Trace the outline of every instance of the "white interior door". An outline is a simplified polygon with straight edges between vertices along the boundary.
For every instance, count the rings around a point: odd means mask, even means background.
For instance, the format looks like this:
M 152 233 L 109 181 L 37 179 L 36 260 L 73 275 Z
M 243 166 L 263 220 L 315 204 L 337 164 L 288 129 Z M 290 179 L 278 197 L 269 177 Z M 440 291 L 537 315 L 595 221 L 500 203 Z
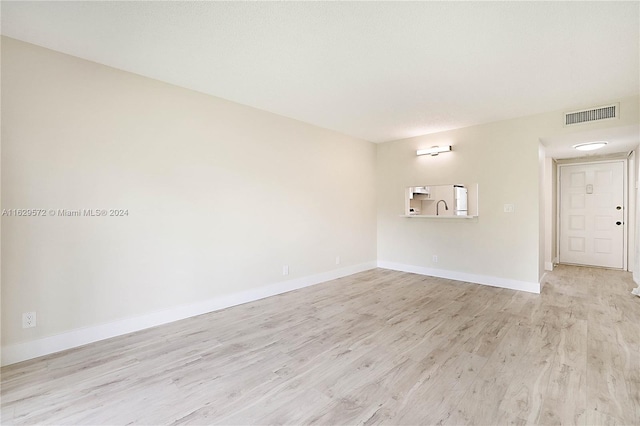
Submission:
M 625 188 L 624 169 L 624 161 L 572 165 L 564 165 L 560 167 L 560 262 L 574 264 L 624 269 L 624 237 L 626 227 L 624 221 L 624 192 Z

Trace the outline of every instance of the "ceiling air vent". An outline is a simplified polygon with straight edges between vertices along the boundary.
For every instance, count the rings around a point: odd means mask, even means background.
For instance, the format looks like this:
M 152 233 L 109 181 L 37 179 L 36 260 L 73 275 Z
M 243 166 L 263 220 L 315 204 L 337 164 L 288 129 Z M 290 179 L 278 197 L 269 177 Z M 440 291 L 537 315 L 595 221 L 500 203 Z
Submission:
M 579 111 L 569 112 L 564 114 L 564 125 L 569 126 L 594 121 L 618 118 L 619 110 L 619 104 L 613 104 L 611 105 L 603 106 Z

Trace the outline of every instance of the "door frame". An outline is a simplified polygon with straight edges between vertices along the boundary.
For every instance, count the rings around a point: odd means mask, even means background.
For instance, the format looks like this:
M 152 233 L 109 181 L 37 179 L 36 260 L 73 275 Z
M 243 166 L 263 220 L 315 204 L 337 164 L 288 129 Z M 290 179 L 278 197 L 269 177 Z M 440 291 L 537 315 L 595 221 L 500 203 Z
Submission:
M 632 228 L 629 223 L 629 187 L 628 183 L 629 177 L 629 163 L 628 156 L 621 156 L 612 158 L 588 160 L 583 158 L 562 160 L 557 160 L 556 187 L 556 203 L 557 207 L 556 212 L 556 245 L 557 251 L 555 255 L 560 264 L 560 255 L 561 215 L 562 211 L 561 192 L 561 175 L 562 167 L 572 166 L 623 162 L 623 223 L 625 227 L 623 234 L 623 269 L 611 268 L 605 268 L 610 269 L 629 271 L 629 230 Z M 589 267 L 600 267 L 596 266 L 583 265 Z

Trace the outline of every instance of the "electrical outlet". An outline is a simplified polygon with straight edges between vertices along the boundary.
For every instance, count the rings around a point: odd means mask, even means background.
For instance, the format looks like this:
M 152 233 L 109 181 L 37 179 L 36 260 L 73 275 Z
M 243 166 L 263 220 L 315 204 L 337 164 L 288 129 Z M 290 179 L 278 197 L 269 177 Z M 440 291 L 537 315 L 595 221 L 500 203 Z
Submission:
M 283 265 L 282 269 L 282 273 L 284 276 L 289 275 L 289 269 L 288 265 Z
M 340 256 L 336 256 L 335 263 L 337 265 L 339 265 L 341 262 Z
M 439 262 L 438 261 L 438 257 L 437 255 L 433 255 L 432 257 L 432 261 L 435 263 Z
M 26 312 L 22 314 L 22 327 L 25 328 L 29 328 L 36 327 L 37 324 L 36 319 L 36 312 Z
M 514 204 L 504 204 L 504 212 L 507 213 L 513 213 L 514 211 Z

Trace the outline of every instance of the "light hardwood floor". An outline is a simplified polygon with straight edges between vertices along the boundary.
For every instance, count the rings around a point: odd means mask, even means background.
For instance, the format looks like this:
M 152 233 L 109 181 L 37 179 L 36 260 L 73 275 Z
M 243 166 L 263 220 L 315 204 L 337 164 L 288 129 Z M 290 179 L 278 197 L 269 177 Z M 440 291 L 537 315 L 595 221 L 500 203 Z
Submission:
M 563 266 L 548 275 L 541 295 L 532 294 L 379 269 L 262 300 L 7 367 L 1 369 L 2 424 L 478 424 L 484 425 L 507 424 L 640 424 L 640 298 L 629 294 L 634 285 L 629 273 Z

